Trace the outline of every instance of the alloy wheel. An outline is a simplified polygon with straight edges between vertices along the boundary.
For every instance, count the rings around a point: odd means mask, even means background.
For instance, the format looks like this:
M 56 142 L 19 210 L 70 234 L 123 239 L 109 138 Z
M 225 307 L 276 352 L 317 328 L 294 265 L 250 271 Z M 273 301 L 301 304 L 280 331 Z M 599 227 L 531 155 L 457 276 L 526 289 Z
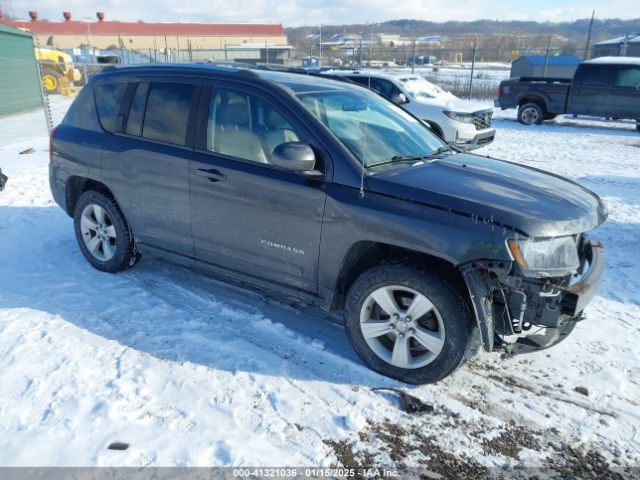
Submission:
M 535 124 L 539 119 L 539 113 L 537 109 L 533 107 L 528 107 L 523 110 L 521 117 L 524 123 L 529 125 L 530 124 Z
M 81 232 L 85 245 L 90 253 L 98 260 L 104 262 L 108 261 L 114 256 L 116 249 L 116 231 L 111 219 L 105 209 L 95 204 L 89 204 L 84 209 L 81 216 L 80 227 Z
M 389 285 L 378 288 L 367 296 L 362 306 L 360 317 L 360 328 L 366 342 L 373 352 L 384 361 L 396 367 L 407 369 L 414 369 L 424 367 L 436 359 L 444 347 L 445 331 L 443 321 L 437 309 L 426 296 L 408 287 L 397 285 Z

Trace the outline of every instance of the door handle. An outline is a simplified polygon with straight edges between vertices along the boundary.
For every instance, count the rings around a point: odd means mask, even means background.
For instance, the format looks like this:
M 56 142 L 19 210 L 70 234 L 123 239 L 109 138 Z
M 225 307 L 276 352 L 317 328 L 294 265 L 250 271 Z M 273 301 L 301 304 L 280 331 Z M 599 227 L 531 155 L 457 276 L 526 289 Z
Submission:
M 226 180 L 226 176 L 215 169 L 198 169 L 196 173 L 197 175 L 205 177 L 211 181 L 214 182 L 222 181 Z

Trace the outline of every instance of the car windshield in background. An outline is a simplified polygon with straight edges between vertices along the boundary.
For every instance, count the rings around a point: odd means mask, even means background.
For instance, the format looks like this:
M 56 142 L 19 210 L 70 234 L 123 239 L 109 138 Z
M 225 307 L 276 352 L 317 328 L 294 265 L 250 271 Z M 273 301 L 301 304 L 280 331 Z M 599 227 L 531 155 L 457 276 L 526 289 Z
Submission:
M 439 87 L 424 79 L 420 78 L 411 77 L 409 78 L 401 78 L 400 80 L 411 95 L 417 98 L 427 98 L 431 99 L 441 97 L 447 93 Z
M 333 90 L 299 94 L 298 97 L 307 109 L 324 123 L 355 156 L 358 160 L 368 167 L 390 162 L 429 156 L 443 147 L 443 143 L 432 134 L 421 122 L 394 105 L 378 96 L 367 91 L 359 92 L 347 90 Z

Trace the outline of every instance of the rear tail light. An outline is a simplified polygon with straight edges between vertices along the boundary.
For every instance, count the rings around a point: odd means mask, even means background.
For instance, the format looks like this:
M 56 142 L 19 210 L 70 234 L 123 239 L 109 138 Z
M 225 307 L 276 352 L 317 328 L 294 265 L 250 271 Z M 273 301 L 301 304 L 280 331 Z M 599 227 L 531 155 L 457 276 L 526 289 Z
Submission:
M 54 137 L 57 127 L 53 127 L 50 133 L 49 144 L 49 151 L 50 161 L 51 163 L 53 159 L 54 147 Z
M 500 97 L 501 93 L 501 88 L 500 83 L 497 88 L 497 97 Z

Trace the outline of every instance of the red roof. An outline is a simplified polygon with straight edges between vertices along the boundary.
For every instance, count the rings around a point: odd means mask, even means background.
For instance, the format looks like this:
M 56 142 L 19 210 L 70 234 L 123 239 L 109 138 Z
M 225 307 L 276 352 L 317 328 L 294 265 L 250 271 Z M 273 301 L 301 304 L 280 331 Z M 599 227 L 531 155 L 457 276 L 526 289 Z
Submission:
M 136 22 L 104 21 L 86 22 L 73 20 L 57 22 L 42 20 L 31 21 L 27 20 L 11 20 L 7 18 L 0 17 L 0 22 L 16 28 L 23 28 L 40 35 L 86 35 L 89 27 L 92 36 L 106 35 L 113 36 L 117 35 L 142 36 L 260 36 L 284 36 L 285 32 L 281 24 L 225 24 L 203 23 L 148 23 L 140 21 Z

